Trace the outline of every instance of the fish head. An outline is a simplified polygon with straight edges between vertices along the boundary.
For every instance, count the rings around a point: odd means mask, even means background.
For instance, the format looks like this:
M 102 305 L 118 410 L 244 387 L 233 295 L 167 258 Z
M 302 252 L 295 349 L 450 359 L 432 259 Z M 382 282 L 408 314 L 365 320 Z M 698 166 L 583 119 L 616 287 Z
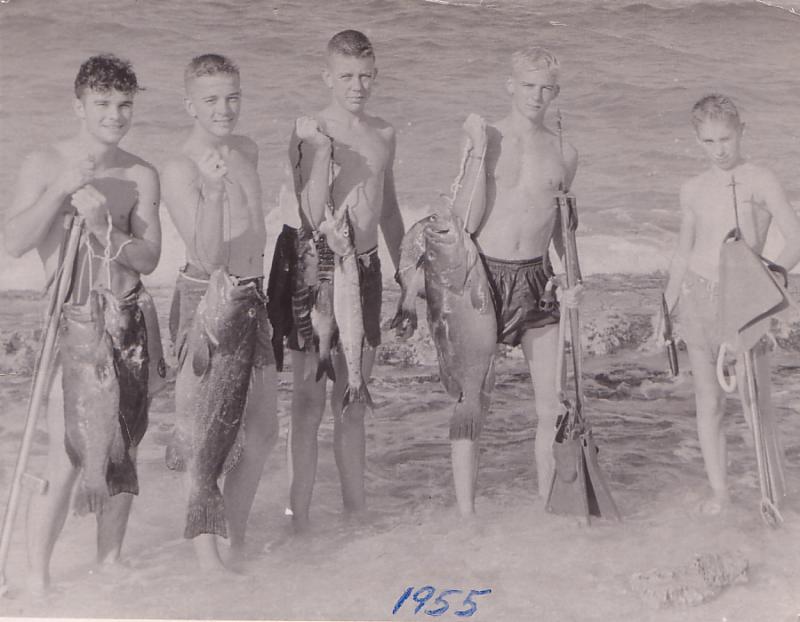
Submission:
M 198 308 L 198 313 L 202 314 L 206 333 L 212 343 L 216 345 L 223 343 L 238 344 L 241 339 L 245 338 L 250 327 L 257 321 L 258 311 L 258 297 L 256 293 L 257 288 L 256 284 L 251 282 L 243 286 L 237 284 L 234 279 L 223 268 L 213 272 L 209 280 L 208 288 L 204 297 L 204 305 L 202 309 Z
M 424 231 L 425 248 L 424 261 L 428 278 L 434 278 L 443 286 L 456 291 L 463 291 L 469 271 L 474 259 L 467 250 L 471 247 L 465 243 L 465 233 L 461 219 L 448 208 L 441 208 L 429 216 Z
M 334 211 L 330 206 L 326 206 L 326 218 L 320 225 L 320 232 L 324 234 L 329 247 L 338 256 L 345 256 L 354 252 L 355 248 L 353 229 L 349 213 L 349 207 L 340 208 L 338 211 Z

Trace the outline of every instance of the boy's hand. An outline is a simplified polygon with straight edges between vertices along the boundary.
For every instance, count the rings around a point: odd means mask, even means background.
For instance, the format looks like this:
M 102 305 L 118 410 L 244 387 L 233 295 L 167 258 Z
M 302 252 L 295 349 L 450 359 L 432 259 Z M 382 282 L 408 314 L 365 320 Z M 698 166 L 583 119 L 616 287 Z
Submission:
M 321 129 L 317 120 L 312 117 L 301 117 L 296 120 L 296 132 L 297 136 L 301 141 L 309 143 L 318 148 L 322 148 L 327 147 L 330 143 L 330 139 Z
M 579 307 L 583 301 L 584 291 L 584 285 L 580 282 L 571 288 L 567 287 L 566 279 L 562 274 L 562 278 L 558 278 L 558 286 L 556 289 L 556 295 L 560 305 L 563 307 L 570 309 Z
M 72 205 L 83 219 L 88 230 L 101 240 L 104 240 L 108 229 L 108 218 L 109 214 L 106 204 L 106 197 L 91 185 L 87 184 L 73 193 L 71 200 Z
M 93 158 L 90 156 L 78 161 L 70 164 L 60 174 L 55 183 L 56 187 L 65 195 L 70 195 L 93 179 L 95 163 Z
M 224 177 L 228 172 L 224 157 L 221 152 L 214 149 L 208 149 L 200 155 L 197 161 L 197 166 L 206 183 L 213 186 L 221 187 L 223 182 Z
M 486 145 L 486 122 L 484 118 L 472 112 L 464 122 L 463 127 L 468 139 L 470 146 L 476 151 L 475 155 L 480 158 Z

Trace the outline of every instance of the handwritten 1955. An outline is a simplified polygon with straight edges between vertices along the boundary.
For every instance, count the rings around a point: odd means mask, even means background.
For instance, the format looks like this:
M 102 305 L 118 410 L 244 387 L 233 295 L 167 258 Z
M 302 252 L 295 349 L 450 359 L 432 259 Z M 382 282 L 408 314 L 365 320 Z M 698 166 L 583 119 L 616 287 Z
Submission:
M 435 617 L 441 616 L 451 610 L 451 603 L 448 599 L 453 600 L 459 608 L 451 611 L 456 617 L 470 617 L 478 611 L 478 603 L 473 599 L 492 593 L 492 589 L 470 590 L 463 599 L 458 595 L 464 594 L 464 590 L 456 589 L 443 589 L 423 612 L 427 615 Z M 396 614 L 410 597 L 413 602 L 417 603 L 414 609 L 415 614 L 420 613 L 429 601 L 436 595 L 437 589 L 429 584 L 415 590 L 415 586 L 409 586 L 400 596 L 393 607 L 392 614 Z

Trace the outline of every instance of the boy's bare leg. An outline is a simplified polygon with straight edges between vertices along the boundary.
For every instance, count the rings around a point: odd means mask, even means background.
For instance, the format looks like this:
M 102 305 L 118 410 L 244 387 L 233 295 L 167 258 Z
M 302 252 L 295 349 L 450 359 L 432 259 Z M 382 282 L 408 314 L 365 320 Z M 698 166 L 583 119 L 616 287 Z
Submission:
M 324 411 L 326 400 L 326 378 L 316 381 L 316 365 L 311 365 L 312 376 L 305 378 L 307 361 L 317 362 L 318 358 L 316 354 L 306 354 L 302 352 L 292 351 L 293 387 L 291 413 L 290 455 L 292 462 L 292 477 L 290 489 L 290 504 L 293 515 L 292 520 L 295 531 L 299 533 L 306 531 L 309 526 L 309 512 L 317 467 L 318 453 L 317 435 Z
M 543 500 L 547 496 L 554 469 L 554 460 L 552 452 L 552 446 L 555 436 L 555 425 L 556 419 L 561 410 L 556 388 L 556 358 L 558 354 L 558 324 L 553 324 L 542 328 L 530 329 L 524 333 L 521 343 L 522 349 L 529 368 L 534 388 L 535 405 L 537 416 L 537 429 L 535 441 L 535 455 L 537 471 L 538 494 Z
M 97 562 L 102 565 L 110 565 L 115 564 L 120 560 L 122 546 L 127 526 L 134 495 L 127 493 L 120 493 L 104 501 L 101 513 L 96 515 L 97 529 Z M 131 458 L 136 464 L 136 448 L 131 448 L 130 453 Z
M 478 467 L 478 443 L 468 439 L 451 440 L 451 458 L 457 503 L 461 515 L 465 517 L 473 516 L 475 512 L 475 491 Z
M 278 434 L 277 407 L 277 373 L 274 364 L 253 369 L 244 416 L 244 442 L 241 455 L 234 469 L 226 475 L 223 492 L 229 533 L 232 562 L 238 559 L 243 555 L 246 525 L 263 471 L 267 456 L 274 444 Z
M 337 380 L 334 386 L 331 398 L 331 404 L 334 417 L 334 453 L 340 476 L 344 508 L 346 512 L 360 512 L 366 508 L 366 502 L 364 484 L 365 458 L 366 448 L 364 420 L 366 408 L 364 404 L 354 404 L 348 408 L 347 417 L 342 417 L 342 403 L 347 384 L 348 377 L 345 356 L 338 351 L 334 358 L 335 371 Z M 362 374 L 366 383 L 370 377 L 376 353 L 373 347 L 363 347 Z
M 27 549 L 29 566 L 28 589 L 35 594 L 41 594 L 47 590 L 50 582 L 49 565 L 56 541 L 65 523 L 69 508 L 71 493 L 79 471 L 73 467 L 66 453 L 64 438 L 63 398 L 60 366 L 52 379 L 46 410 L 48 434 L 48 453 L 46 469 L 44 476 L 47 482 L 47 489 L 43 494 L 33 493 L 30 498 L 27 515 Z
M 710 361 L 707 352 L 689 345 L 687 348 L 694 381 L 698 437 L 707 475 L 712 491 L 712 498 L 703 503 L 700 508 L 703 513 L 716 514 L 722 511 L 729 503 L 729 495 L 727 487 L 727 459 L 726 440 L 722 424 L 725 402 L 725 395 L 718 383 L 715 364 Z

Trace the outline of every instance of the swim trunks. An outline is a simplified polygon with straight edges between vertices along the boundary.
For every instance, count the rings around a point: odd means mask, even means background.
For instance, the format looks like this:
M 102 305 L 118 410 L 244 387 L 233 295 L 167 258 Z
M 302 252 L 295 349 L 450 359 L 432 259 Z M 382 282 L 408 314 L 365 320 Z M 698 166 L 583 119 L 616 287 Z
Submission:
M 292 295 L 293 289 L 292 282 L 296 264 L 296 247 L 298 239 L 298 229 L 285 224 L 276 241 L 267 287 L 267 313 L 273 330 L 272 343 L 277 370 L 282 372 L 284 357 L 284 339 L 290 336 L 294 325 L 292 310 Z
M 519 345 L 524 333 L 528 330 L 558 323 L 560 315 L 558 305 L 554 300 L 550 309 L 544 310 L 539 307 L 548 281 L 553 274 L 552 268 L 549 261 L 540 257 L 529 260 L 503 260 L 481 255 L 486 269 L 491 289 L 497 319 L 498 335 L 498 342 L 513 346 Z
M 677 308 L 677 317 L 680 334 L 687 345 L 701 350 L 708 355 L 709 361 L 716 362 L 721 342 L 718 317 L 718 282 L 710 280 L 688 269 L 682 283 Z
M 380 322 L 382 299 L 382 279 L 381 264 L 377 246 L 357 256 L 361 301 L 366 343 L 373 348 L 381 344 Z M 293 324 L 287 339 L 287 346 L 293 351 L 306 351 L 308 348 L 301 347 L 298 333 L 304 337 L 304 342 L 311 341 L 310 337 L 311 333 L 310 316 L 314 298 L 313 288 L 303 288 L 294 275 L 289 281 L 292 285 L 291 307 Z M 324 240 L 323 236 L 316 241 L 319 260 L 318 279 L 333 278 L 327 267 L 328 257 L 332 261 L 333 255 Z M 300 244 L 307 243 L 308 238 L 298 235 L 296 248 L 299 254 Z M 297 268 L 297 259 L 295 259 L 295 271 Z

